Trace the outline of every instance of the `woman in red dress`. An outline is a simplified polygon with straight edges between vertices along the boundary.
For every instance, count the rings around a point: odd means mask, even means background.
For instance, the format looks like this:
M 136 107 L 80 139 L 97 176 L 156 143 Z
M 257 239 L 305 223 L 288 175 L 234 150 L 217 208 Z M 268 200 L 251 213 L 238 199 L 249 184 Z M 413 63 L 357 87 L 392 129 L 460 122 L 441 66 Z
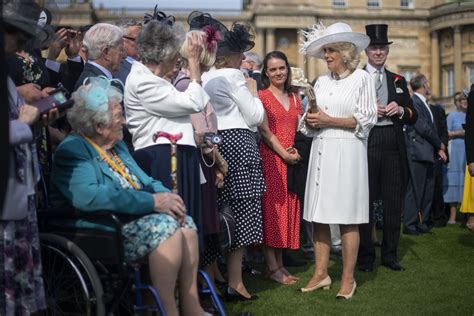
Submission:
M 262 81 L 264 90 L 258 92 L 266 112 L 264 120 L 260 127 L 260 131 L 264 141 L 260 146 L 260 150 L 263 162 L 263 169 L 267 190 L 262 199 L 263 217 L 264 253 L 268 271 L 267 275 L 269 279 L 285 285 L 297 283 L 298 278 L 290 274 L 283 265 L 282 258 L 282 249 L 299 249 L 300 205 L 296 194 L 287 191 L 287 164 L 297 164 L 300 157 L 297 151 L 292 147 L 301 111 L 301 106 L 299 97 L 290 92 L 290 84 L 291 80 L 290 67 L 286 56 L 282 52 L 274 51 L 266 55 L 263 62 Z

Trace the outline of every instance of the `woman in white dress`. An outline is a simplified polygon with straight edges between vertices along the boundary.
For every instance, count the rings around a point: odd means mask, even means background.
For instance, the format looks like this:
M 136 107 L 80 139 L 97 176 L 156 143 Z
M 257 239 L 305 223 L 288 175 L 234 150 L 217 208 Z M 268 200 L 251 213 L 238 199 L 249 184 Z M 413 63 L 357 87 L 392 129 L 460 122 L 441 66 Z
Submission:
M 366 48 L 370 41 L 367 35 L 353 32 L 349 25 L 342 23 L 336 23 L 326 28 L 322 24 L 314 26 L 309 32 L 304 32 L 306 39 L 301 48 L 301 53 L 325 60 L 330 72 L 320 76 L 314 87 L 317 103 L 317 109 L 308 106 L 308 111 L 303 117 L 300 123 L 301 131 L 308 136 L 313 136 L 312 148 L 309 163 L 304 208 L 304 219 L 313 223 L 313 235 L 316 263 L 314 275 L 301 292 L 309 292 L 320 288 L 329 289 L 332 281 L 327 271 L 331 241 L 329 224 L 339 224 L 342 238 L 343 271 L 341 285 L 337 298 L 351 298 L 356 288 L 354 273 L 359 244 L 359 234 L 357 224 L 369 222 L 369 198 L 367 152 L 367 138 L 371 129 L 377 120 L 377 110 L 374 83 L 368 73 L 357 68 L 360 52 Z

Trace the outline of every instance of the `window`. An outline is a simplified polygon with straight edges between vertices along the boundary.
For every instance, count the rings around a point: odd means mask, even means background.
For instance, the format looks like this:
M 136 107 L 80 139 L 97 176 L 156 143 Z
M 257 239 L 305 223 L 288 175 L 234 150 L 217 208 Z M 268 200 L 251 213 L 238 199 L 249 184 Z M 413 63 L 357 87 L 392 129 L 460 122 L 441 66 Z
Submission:
M 400 7 L 403 9 L 413 9 L 414 7 L 414 0 L 400 0 Z
M 469 67 L 468 65 L 468 85 L 470 88 L 471 84 L 474 84 L 474 65 L 470 65 Z
M 400 73 L 406 80 L 407 83 L 409 83 L 411 79 L 419 73 L 417 69 L 413 68 L 410 68 L 406 69 L 402 69 Z
M 449 97 L 454 95 L 454 72 L 452 68 L 445 68 L 443 76 L 444 82 L 443 87 L 444 85 L 444 93 L 446 97 Z
M 346 0 L 333 0 L 332 3 L 333 3 L 333 7 L 346 7 Z
M 367 0 L 367 7 L 370 8 L 379 8 L 380 6 L 380 1 L 378 0 Z

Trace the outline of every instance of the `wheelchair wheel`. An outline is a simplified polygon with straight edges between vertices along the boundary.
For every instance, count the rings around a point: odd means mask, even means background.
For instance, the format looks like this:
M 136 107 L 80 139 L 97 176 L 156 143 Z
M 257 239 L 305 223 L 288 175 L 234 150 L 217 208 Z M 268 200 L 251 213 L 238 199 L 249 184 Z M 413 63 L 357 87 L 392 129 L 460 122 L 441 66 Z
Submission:
M 98 274 L 94 266 L 85 253 L 72 242 L 61 236 L 53 234 L 41 233 L 40 236 L 43 271 L 47 304 L 47 310 L 43 313 L 48 316 L 65 315 L 105 315 L 105 309 L 103 299 L 103 288 Z

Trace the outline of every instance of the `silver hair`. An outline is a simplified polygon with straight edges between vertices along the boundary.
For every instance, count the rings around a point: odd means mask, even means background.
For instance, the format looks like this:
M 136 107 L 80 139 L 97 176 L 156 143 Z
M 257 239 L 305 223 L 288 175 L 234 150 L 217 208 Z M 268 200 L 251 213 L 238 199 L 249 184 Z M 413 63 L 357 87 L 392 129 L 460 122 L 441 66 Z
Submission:
M 86 33 L 83 40 L 83 44 L 87 51 L 88 59 L 93 60 L 100 58 L 102 54 L 104 49 L 118 46 L 122 40 L 123 32 L 118 26 L 106 23 L 98 23 L 89 29 Z
M 413 91 L 416 91 L 424 86 L 428 81 L 425 75 L 421 74 L 419 74 L 415 76 L 410 80 L 410 85 Z
M 263 61 L 262 57 L 258 54 L 254 52 L 246 52 L 244 53 L 245 57 L 245 60 L 251 61 L 251 62 L 255 63 L 255 64 L 258 68 L 262 68 Z
M 67 118 L 73 132 L 87 136 L 94 136 L 96 133 L 96 125 L 100 124 L 106 126 L 110 125 L 112 117 L 112 114 L 110 110 L 110 105 L 107 110 L 108 111 L 102 112 L 95 111 L 86 107 L 86 101 L 83 97 L 84 93 L 87 93 L 94 85 L 94 83 L 80 86 L 77 91 L 72 94 L 72 98 L 74 101 L 74 106 L 67 111 Z M 115 87 L 111 86 L 107 91 L 108 101 L 122 102 L 123 96 L 121 92 Z
M 153 64 L 157 65 L 163 62 L 164 63 L 170 62 L 177 55 L 184 40 L 184 30 L 176 24 L 170 25 L 157 21 L 151 21 L 145 25 L 137 36 L 136 47 L 140 60 L 146 64 Z
M 119 21 L 114 25 L 116 25 L 121 28 L 124 36 L 128 36 L 129 34 L 129 28 L 135 26 L 140 26 L 140 28 L 143 24 L 144 23 L 140 20 L 132 19 L 124 19 Z

